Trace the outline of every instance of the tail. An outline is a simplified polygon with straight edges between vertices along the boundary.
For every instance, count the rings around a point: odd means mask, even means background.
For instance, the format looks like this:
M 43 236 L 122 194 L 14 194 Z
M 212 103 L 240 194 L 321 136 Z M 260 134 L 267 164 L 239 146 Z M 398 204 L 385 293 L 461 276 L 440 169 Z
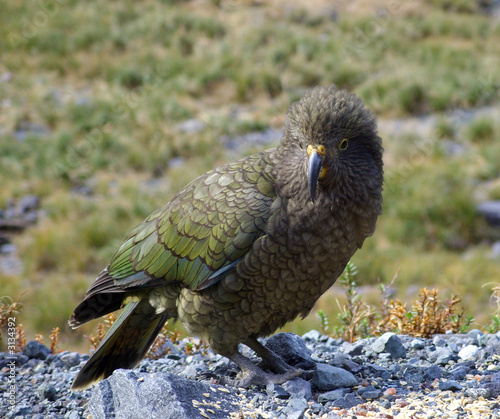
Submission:
M 119 316 L 105 336 L 97 349 L 76 377 L 72 385 L 71 390 L 88 388 L 92 384 L 110 376 L 115 369 L 122 368 L 134 368 L 142 359 L 169 317 L 166 311 L 159 314 L 146 298 L 133 297 L 125 306 Z

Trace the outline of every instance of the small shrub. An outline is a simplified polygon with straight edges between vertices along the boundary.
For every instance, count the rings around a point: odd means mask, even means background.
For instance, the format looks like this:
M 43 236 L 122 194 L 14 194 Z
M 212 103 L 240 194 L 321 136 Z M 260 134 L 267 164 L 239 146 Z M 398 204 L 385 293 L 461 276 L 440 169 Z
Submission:
M 0 330 L 6 330 L 9 322 L 9 318 L 17 316 L 22 309 L 22 304 L 18 301 L 14 301 L 11 297 L 7 296 L 2 296 L 4 297 L 0 297 Z
M 367 337 L 370 333 L 374 313 L 373 308 L 364 303 L 361 297 L 357 291 L 357 286 L 354 280 L 357 273 L 357 268 L 353 263 L 349 262 L 346 267 L 340 281 L 345 291 L 345 304 L 342 305 L 337 301 L 340 311 L 337 318 L 340 322 L 340 326 L 334 326 L 334 333 L 337 337 L 341 337 L 351 342 L 360 337 Z
M 340 308 L 338 319 L 341 325 L 332 327 L 332 335 L 336 338 L 340 337 L 350 342 L 370 336 L 379 335 L 389 331 L 414 336 L 428 338 L 435 334 L 442 334 L 450 330 L 454 333 L 466 331 L 474 319 L 470 316 L 464 318 L 464 309 L 457 315 L 458 305 L 462 300 L 455 295 L 443 302 L 439 297 L 437 289 L 428 290 L 424 288 L 420 290 L 420 294 L 409 310 L 406 304 L 398 300 L 395 301 L 389 298 L 391 288 L 397 277 L 397 273 L 388 285 L 379 284 L 379 289 L 381 296 L 379 307 L 373 307 L 363 302 L 357 290 L 357 286 L 354 278 L 357 272 L 355 265 L 349 262 L 340 280 L 345 290 L 345 303 Z M 324 312 L 318 311 L 321 333 L 329 332 L 328 320 Z M 500 286 L 496 292 L 500 293 Z

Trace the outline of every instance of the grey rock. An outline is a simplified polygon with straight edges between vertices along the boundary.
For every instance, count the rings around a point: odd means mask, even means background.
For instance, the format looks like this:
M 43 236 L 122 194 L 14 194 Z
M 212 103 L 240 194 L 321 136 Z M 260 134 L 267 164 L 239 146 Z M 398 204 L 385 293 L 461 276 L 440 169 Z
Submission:
M 391 371 L 384 367 L 376 364 L 368 364 L 365 366 L 367 366 L 372 374 L 383 379 L 389 379 L 391 376 Z M 399 367 L 399 366 L 400 365 L 396 366 Z
M 475 360 L 477 357 L 480 350 L 479 346 L 473 345 L 469 345 L 465 346 L 459 351 L 458 356 L 462 359 L 467 361 L 468 360 Z
M 462 386 L 457 382 L 453 380 L 447 380 L 443 381 L 439 381 L 439 390 L 444 391 L 450 390 L 451 391 L 458 391 L 462 389 Z
M 297 335 L 290 333 L 279 333 L 269 338 L 266 343 L 265 346 L 277 354 L 289 365 L 308 370 L 314 368 L 315 364 L 311 357 L 311 351 L 306 346 L 304 341 Z
M 352 387 L 357 385 L 357 381 L 353 374 L 343 369 L 331 366 L 327 364 L 316 364 L 311 383 L 321 391 L 335 390 L 335 389 L 343 387 Z
M 464 380 L 469 370 L 468 368 L 462 365 L 460 365 L 450 371 L 450 377 L 451 379 L 459 381 Z
M 33 407 L 29 405 L 24 404 L 20 404 L 15 406 L 14 406 L 6 417 L 10 419 L 10 418 L 14 418 L 19 417 L 23 418 L 27 417 L 33 413 Z
M 437 347 L 442 347 L 447 346 L 447 344 L 446 340 L 441 337 L 442 336 L 437 335 L 435 336 L 434 336 L 432 340 L 433 344 Z
M 29 360 L 29 357 L 27 356 L 23 353 L 17 353 L 13 355 L 9 355 L 10 359 L 6 360 L 10 363 L 12 361 L 15 363 L 16 367 L 26 364 Z
M 484 333 L 481 331 L 477 329 L 473 329 L 468 332 L 467 331 L 467 335 L 473 338 L 475 343 L 478 345 L 479 345 L 479 341 L 482 336 L 484 336 Z
M 495 334 L 486 334 L 480 338 L 481 342 L 480 341 L 481 345 L 487 346 L 489 348 L 494 348 L 495 350 L 499 348 L 500 346 L 500 338 Z
M 443 372 L 439 366 L 435 365 L 430 366 L 432 367 L 426 368 L 424 370 L 424 374 L 423 376 L 426 381 L 433 381 L 433 380 L 441 378 L 443 374 Z
M 68 352 L 70 353 L 65 353 L 59 356 L 61 360 L 67 367 L 71 367 L 79 364 L 81 359 L 80 354 L 76 352 Z
M 350 388 L 340 388 L 335 390 L 329 391 L 318 396 L 318 401 L 321 403 L 325 403 L 329 401 L 335 401 L 343 397 L 348 393 L 350 392 Z
M 364 402 L 361 398 L 356 397 L 353 393 L 348 393 L 343 397 L 334 402 L 334 406 L 344 409 L 349 409 L 355 406 Z
M 378 338 L 372 343 L 371 348 L 374 352 L 379 353 L 385 352 L 390 354 L 394 359 L 405 358 L 406 356 L 406 350 L 403 345 L 401 341 L 396 334 L 391 332 L 387 332 Z
M 483 215 L 487 222 L 492 226 L 496 227 L 500 226 L 500 201 L 486 201 L 479 204 L 477 208 L 480 214 Z
M 362 355 L 363 351 L 364 351 L 364 347 L 363 343 L 358 342 L 354 343 L 344 342 L 341 346 L 341 351 L 346 354 L 350 356 L 357 356 Z
M 452 358 L 452 353 L 448 348 L 444 347 L 439 347 L 434 351 L 428 351 L 429 360 L 434 363 L 438 365 L 444 365 L 448 363 Z
M 224 392 L 219 390 L 220 386 L 211 386 L 168 373 L 138 373 L 128 370 L 116 370 L 111 377 L 102 381 L 95 387 L 89 402 L 89 411 L 94 419 L 114 418 L 118 419 L 135 417 L 189 419 L 202 416 L 204 409 L 209 408 L 215 412 L 213 417 L 222 418 L 229 418 L 231 413 L 240 410 L 234 388 L 225 388 Z M 209 406 L 200 404 L 204 399 L 208 402 Z M 200 401 L 199 405 L 192 401 Z M 211 387 L 218 391 L 212 391 Z
M 480 397 L 487 399 L 491 398 L 491 390 L 488 388 L 471 388 L 466 390 L 465 394 L 475 400 L 476 400 Z
M 192 379 L 196 378 L 196 377 L 198 373 L 198 369 L 196 365 L 193 364 L 189 365 L 180 373 L 187 378 Z
M 408 366 L 404 368 L 404 378 L 405 380 L 414 384 L 417 383 L 422 383 L 424 380 L 424 375 L 422 371 L 422 369 L 412 366 Z
M 306 400 L 302 398 L 292 398 L 288 403 L 287 407 L 283 409 L 283 413 L 285 414 L 287 419 L 302 419 L 306 410 L 309 406 Z
M 491 376 L 491 380 L 488 382 L 484 384 L 484 388 L 486 388 L 490 390 L 490 397 L 493 398 L 498 398 L 500 395 L 500 372 L 496 372 Z
M 410 345 L 413 349 L 420 350 L 425 348 L 425 341 L 421 339 L 415 339 L 411 341 Z
M 301 378 L 298 377 L 283 383 L 283 389 L 292 397 L 303 398 L 307 400 L 312 400 L 312 394 L 311 383 Z
M 52 401 L 56 400 L 57 391 L 55 387 L 47 382 L 46 382 L 37 387 L 37 391 L 42 399 L 46 399 Z
M 391 402 L 388 400 L 384 400 L 380 402 L 380 406 L 386 409 L 392 408 L 391 407 Z
M 320 332 L 316 330 L 312 330 L 302 335 L 302 339 L 306 340 L 307 341 L 318 341 L 320 340 L 322 336 Z
M 333 365 L 342 368 L 346 369 L 349 371 L 354 372 L 358 372 L 362 369 L 362 365 L 359 364 L 353 361 L 349 355 L 340 352 L 336 352 L 333 361 Z
M 49 348 L 35 340 L 32 340 L 27 343 L 23 351 L 24 355 L 25 355 L 30 358 L 40 359 L 45 360 L 47 357 L 51 352 Z
M 282 386 L 271 383 L 266 386 L 266 392 L 269 397 L 281 399 L 286 399 L 290 398 L 290 395 Z
M 363 399 L 367 400 L 371 400 L 379 398 L 382 394 L 382 392 L 371 385 L 370 385 L 366 387 L 361 387 L 357 392 Z

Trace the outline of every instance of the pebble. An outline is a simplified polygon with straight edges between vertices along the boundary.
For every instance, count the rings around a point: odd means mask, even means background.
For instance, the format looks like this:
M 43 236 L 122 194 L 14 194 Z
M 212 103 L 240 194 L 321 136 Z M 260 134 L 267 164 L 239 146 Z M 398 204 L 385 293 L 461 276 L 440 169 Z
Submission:
M 371 346 L 372 350 L 378 353 L 385 352 L 390 354 L 394 359 L 402 358 L 406 358 L 406 350 L 403 345 L 401 341 L 395 333 L 387 332 L 378 338 Z
M 357 385 L 357 380 L 353 374 L 343 369 L 326 364 L 318 363 L 315 368 L 311 384 L 318 389 L 324 391 L 333 390 L 342 387 L 352 387 Z
M 390 334 L 384 337 L 364 339 L 354 343 L 329 338 L 311 330 L 301 339 L 293 335 L 273 339 L 285 339 L 289 358 L 298 362 L 315 363 L 312 379 L 296 378 L 282 385 L 269 385 L 236 390 L 241 398 L 242 414 L 246 417 L 279 418 L 330 418 L 375 417 L 462 418 L 500 418 L 500 355 L 500 335 L 472 331 L 467 334 L 435 336 L 431 339 L 415 338 Z M 9 404 L 10 354 L 0 353 L 0 416 L 7 419 L 28 417 L 77 419 L 89 417 L 88 404 L 93 389 L 75 392 L 69 390 L 73 379 L 89 357 L 68 351 L 54 355 L 43 345 L 33 341 L 27 344 L 24 353 L 15 355 L 15 404 Z M 168 372 L 181 376 L 186 376 L 209 385 L 214 376 L 233 375 L 238 372 L 237 366 L 209 350 L 207 355 L 193 354 L 189 356 L 180 351 L 158 360 L 143 360 L 137 370 L 149 373 Z M 404 348 L 405 356 L 398 356 L 391 344 L 402 354 Z M 300 356 L 293 358 L 295 349 Z
M 474 345 L 468 345 L 464 347 L 458 352 L 458 355 L 461 359 L 466 360 L 474 360 L 476 359 L 480 349 L 478 346 Z

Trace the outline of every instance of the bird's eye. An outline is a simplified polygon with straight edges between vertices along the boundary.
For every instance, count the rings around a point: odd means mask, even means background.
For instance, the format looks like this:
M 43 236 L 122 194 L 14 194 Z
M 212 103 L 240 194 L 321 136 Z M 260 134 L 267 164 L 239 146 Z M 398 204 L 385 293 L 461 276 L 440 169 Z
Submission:
M 341 150 L 343 150 L 347 149 L 348 145 L 348 140 L 344 138 L 340 143 L 338 147 Z

